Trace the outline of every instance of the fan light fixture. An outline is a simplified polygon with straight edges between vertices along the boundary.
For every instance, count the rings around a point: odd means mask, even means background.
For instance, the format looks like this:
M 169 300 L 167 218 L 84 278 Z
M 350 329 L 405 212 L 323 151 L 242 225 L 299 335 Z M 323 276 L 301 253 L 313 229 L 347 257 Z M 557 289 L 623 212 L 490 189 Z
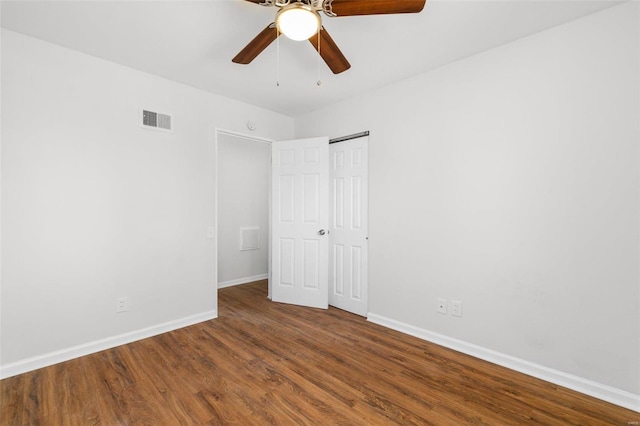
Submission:
M 278 13 L 276 17 L 276 22 L 278 31 L 293 40 L 300 41 L 308 39 L 319 31 L 321 24 L 320 17 L 314 9 L 302 3 L 297 2 L 282 8 Z

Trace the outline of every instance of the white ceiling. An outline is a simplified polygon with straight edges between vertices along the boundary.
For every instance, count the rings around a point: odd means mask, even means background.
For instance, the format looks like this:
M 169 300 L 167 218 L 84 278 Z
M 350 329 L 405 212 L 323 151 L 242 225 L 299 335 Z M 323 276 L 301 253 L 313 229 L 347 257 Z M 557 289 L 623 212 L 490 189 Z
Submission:
M 351 70 L 334 76 L 322 61 L 319 68 L 315 51 L 308 42 L 294 42 L 282 37 L 280 43 L 279 80 L 281 85 L 276 87 L 276 42 L 270 46 L 249 65 L 236 65 L 230 61 L 252 38 L 274 19 L 276 8 L 258 6 L 245 0 L 171 1 L 10 1 L 2 0 L 2 27 L 48 41 L 175 81 L 292 116 L 303 114 L 378 87 L 386 85 L 620 3 L 620 1 L 542 0 L 527 1 L 429 0 L 421 14 L 365 16 L 334 18 L 323 17 L 324 25 L 352 65 Z M 317 86 L 318 71 L 322 84 Z

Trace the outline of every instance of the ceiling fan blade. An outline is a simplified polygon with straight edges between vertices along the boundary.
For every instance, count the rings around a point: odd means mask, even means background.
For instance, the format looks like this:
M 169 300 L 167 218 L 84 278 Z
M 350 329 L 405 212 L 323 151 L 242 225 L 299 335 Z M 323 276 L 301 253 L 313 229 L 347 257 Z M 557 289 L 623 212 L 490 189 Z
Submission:
M 264 3 L 264 0 L 245 0 L 256 4 Z
M 320 55 L 334 74 L 338 74 L 347 70 L 352 66 L 349 63 L 334 41 L 323 26 L 319 32 L 320 38 L 320 47 L 319 51 Z M 318 33 L 308 39 L 317 51 L 318 49 Z
M 232 60 L 232 62 L 240 64 L 248 64 L 254 59 L 279 36 L 275 23 L 272 23 L 261 32 L 238 53 Z
M 331 10 L 339 17 L 345 16 L 364 15 L 387 14 L 414 13 L 420 12 L 424 7 L 426 0 L 333 0 L 331 3 Z

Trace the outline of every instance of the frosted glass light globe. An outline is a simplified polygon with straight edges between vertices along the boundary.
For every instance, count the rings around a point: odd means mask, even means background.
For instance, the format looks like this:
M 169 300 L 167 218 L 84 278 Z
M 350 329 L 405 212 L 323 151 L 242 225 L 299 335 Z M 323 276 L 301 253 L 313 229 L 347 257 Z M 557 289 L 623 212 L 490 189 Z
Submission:
M 304 5 L 293 4 L 280 10 L 276 18 L 277 25 L 279 32 L 293 40 L 300 41 L 308 39 L 312 36 L 317 33 L 320 27 L 320 16 L 314 11 L 304 7 Z

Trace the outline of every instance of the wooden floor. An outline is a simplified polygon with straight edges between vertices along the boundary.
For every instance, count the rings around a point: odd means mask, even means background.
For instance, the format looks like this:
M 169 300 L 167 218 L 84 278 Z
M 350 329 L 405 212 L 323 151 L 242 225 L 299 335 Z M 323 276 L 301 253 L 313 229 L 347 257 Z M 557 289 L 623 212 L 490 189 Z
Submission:
M 371 425 L 397 424 L 410 425 L 517 425 L 521 424 L 624 425 L 640 420 L 639 414 L 373 324 L 360 317 L 332 308 L 326 311 L 272 303 L 266 299 L 266 281 L 222 289 L 219 293 L 219 318 L 214 320 L 0 381 L 0 425 L 188 425 L 192 424 Z

